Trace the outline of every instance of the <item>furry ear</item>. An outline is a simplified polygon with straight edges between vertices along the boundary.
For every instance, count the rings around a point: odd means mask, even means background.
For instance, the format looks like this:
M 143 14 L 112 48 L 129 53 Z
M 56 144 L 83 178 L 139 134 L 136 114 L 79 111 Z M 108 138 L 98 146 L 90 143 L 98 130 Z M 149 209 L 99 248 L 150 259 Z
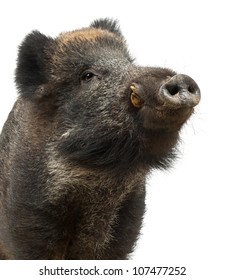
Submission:
M 100 19 L 96 20 L 91 23 L 90 27 L 94 28 L 98 28 L 103 30 L 107 30 L 111 32 L 116 34 L 117 35 L 122 36 L 122 34 L 120 30 L 120 28 L 117 21 L 112 19 L 106 18 L 104 19 Z
M 26 37 L 19 48 L 15 80 L 18 88 L 21 95 L 29 96 L 34 94 L 35 90 L 41 85 L 47 84 L 48 79 L 47 66 L 49 58 L 49 48 L 54 40 L 44 35 L 37 31 L 33 31 L 33 32 L 26 36 Z

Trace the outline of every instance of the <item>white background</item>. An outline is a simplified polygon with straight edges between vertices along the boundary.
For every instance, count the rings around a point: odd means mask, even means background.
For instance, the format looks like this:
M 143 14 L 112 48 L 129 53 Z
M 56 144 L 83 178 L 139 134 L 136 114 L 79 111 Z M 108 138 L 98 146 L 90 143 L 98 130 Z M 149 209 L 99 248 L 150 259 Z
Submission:
M 132 259 L 140 264 L 163 266 L 187 266 L 189 276 L 184 279 L 213 279 L 220 280 L 225 279 L 225 226 L 225 188 L 224 178 L 225 138 L 224 134 L 225 110 L 225 73 L 224 69 L 225 59 L 225 7 L 222 1 L 217 0 L 211 1 L 190 0 L 186 1 L 177 0 L 133 1 L 112 0 L 56 1 L 41 0 L 35 1 L 22 0 L 18 1 L 7 0 L 0 3 L 0 82 L 1 87 L 0 116 L 0 127 L 2 126 L 16 98 L 16 91 L 14 83 L 14 71 L 16 64 L 17 48 L 26 34 L 35 29 L 53 37 L 58 35 L 61 31 L 67 31 L 88 26 L 92 20 L 101 17 L 111 17 L 119 20 L 122 31 L 127 41 L 132 55 L 136 58 L 136 62 L 142 65 L 169 67 L 181 73 L 187 74 L 194 78 L 199 85 L 202 93 L 202 101 L 195 114 L 183 129 L 180 158 L 169 172 L 155 172 L 149 177 L 147 191 L 147 210 L 141 237 Z

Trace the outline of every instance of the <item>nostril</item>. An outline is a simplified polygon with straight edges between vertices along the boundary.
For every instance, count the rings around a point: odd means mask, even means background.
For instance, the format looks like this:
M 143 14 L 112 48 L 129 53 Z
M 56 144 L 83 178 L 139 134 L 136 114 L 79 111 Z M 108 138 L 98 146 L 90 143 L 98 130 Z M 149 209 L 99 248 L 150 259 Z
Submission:
M 166 85 L 166 87 L 165 87 L 169 94 L 173 96 L 177 94 L 182 90 L 187 90 L 189 93 L 194 94 L 196 92 L 196 88 L 195 87 L 190 85 L 186 87 L 187 86 L 182 86 L 184 87 L 174 84 L 176 85 L 168 85 L 170 84 Z
M 171 96 L 178 94 L 180 90 L 180 87 L 177 85 L 168 85 L 170 84 L 166 85 L 166 89 L 170 95 L 173 95 Z
M 189 86 L 188 89 L 189 92 L 193 94 L 194 93 L 196 92 L 196 88 L 192 86 Z

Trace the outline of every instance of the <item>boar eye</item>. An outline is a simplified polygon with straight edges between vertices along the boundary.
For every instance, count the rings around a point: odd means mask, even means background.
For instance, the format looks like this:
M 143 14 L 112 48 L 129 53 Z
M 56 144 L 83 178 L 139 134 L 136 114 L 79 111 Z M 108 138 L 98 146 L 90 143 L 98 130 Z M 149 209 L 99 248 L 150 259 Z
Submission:
M 93 79 L 93 77 L 97 76 L 92 72 L 90 71 L 85 71 L 81 76 L 81 81 L 84 82 L 88 82 Z

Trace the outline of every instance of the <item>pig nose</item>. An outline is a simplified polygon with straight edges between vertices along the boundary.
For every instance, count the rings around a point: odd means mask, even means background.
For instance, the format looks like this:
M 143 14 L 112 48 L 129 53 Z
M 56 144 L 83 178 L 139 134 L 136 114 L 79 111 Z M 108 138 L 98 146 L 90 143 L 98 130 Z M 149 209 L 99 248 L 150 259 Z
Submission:
M 159 98 L 163 101 L 163 105 L 170 108 L 195 107 L 199 102 L 201 97 L 200 94 L 200 90 L 197 84 L 193 79 L 186 75 L 180 74 L 178 74 L 174 76 L 168 81 L 161 86 L 159 92 Z

